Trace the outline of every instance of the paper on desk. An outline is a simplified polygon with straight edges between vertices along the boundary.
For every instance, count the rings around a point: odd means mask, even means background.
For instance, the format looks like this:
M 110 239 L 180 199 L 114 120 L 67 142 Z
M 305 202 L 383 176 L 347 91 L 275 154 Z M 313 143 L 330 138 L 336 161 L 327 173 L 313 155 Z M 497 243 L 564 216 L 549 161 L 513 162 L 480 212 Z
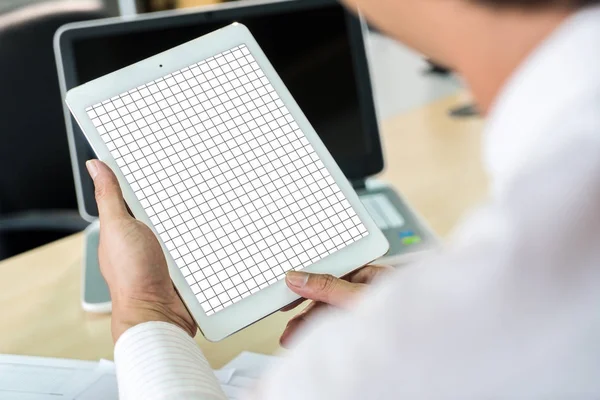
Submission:
M 5 400 L 118 400 L 118 390 L 114 362 L 103 360 L 97 362 L 22 356 L 0 355 L 0 399 Z M 275 357 L 246 352 L 245 351 L 220 370 L 216 370 L 215 374 L 228 398 L 232 400 L 241 400 L 245 392 L 255 387 L 258 379 Z
M 235 371 L 234 369 L 228 369 L 224 368 L 220 370 L 214 370 L 215 375 L 221 384 L 222 383 L 228 383 L 234 375 Z
M 241 400 L 247 392 L 251 391 L 257 384 L 259 379 L 277 357 L 247 352 L 243 352 L 219 371 L 215 371 L 218 377 L 219 372 L 224 371 L 231 373 L 229 380 L 224 381 L 220 379 L 221 387 L 229 400 Z
M 227 369 L 235 369 L 236 375 L 256 379 L 261 377 L 265 372 L 278 357 L 249 352 L 243 352 L 223 367 Z
M 94 382 L 97 378 L 95 371 L 98 366 L 97 362 L 18 356 L 0 355 L 0 399 L 8 400 L 74 400 L 78 394 Z
M 118 400 L 118 390 L 115 367 L 113 362 L 106 360 L 100 360 L 94 372 L 92 382 L 75 396 L 75 400 Z

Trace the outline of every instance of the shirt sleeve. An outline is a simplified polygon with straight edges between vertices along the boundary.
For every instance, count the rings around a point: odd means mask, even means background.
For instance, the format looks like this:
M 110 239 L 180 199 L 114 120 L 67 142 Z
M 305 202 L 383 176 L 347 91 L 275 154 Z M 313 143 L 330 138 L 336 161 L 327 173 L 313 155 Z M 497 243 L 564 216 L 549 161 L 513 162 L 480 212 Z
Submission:
M 227 400 L 216 377 L 209 364 L 194 340 L 185 332 L 177 326 L 163 322 L 147 322 L 128 329 L 117 341 L 114 352 L 119 391 L 119 399 L 124 400 L 136 400 L 140 399 L 151 400 L 177 399 L 182 400 Z

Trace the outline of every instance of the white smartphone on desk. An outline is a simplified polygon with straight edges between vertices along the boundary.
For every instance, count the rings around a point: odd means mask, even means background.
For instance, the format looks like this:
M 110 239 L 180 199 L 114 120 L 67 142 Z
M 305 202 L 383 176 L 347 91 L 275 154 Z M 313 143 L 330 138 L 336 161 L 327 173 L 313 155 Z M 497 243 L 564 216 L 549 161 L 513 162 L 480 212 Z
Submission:
M 104 314 L 112 312 L 112 304 L 109 289 L 102 275 L 99 265 L 98 255 L 99 237 L 99 222 L 97 219 L 85 229 L 84 234 L 85 243 L 82 264 L 82 280 L 81 303 L 83 310 L 91 313 Z

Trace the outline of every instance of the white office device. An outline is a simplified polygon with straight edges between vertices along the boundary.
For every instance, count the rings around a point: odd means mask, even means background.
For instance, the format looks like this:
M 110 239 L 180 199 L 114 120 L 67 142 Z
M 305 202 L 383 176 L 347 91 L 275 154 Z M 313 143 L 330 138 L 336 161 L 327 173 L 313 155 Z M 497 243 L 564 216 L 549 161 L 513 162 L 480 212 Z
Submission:
M 287 271 L 300 270 L 343 275 L 385 254 L 389 244 L 250 33 L 242 24 L 234 24 L 73 89 L 67 93 L 66 102 L 97 155 L 114 170 L 122 187 L 125 199 L 134 215 L 153 229 L 163 246 L 175 286 L 204 334 L 209 340 L 219 340 L 279 309 L 297 298 L 282 281 Z

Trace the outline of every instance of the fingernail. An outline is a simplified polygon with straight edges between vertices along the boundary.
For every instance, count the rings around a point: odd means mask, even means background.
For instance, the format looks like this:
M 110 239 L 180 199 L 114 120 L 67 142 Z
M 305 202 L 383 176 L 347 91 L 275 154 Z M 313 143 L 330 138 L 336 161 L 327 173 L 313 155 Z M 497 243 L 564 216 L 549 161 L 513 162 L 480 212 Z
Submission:
M 301 288 L 305 286 L 309 278 L 309 274 L 303 272 L 291 271 L 287 273 L 286 278 L 287 282 L 292 286 L 296 287 Z
M 97 161 L 95 160 L 88 160 L 86 163 L 86 167 L 92 179 L 95 179 L 98 173 L 98 168 Z

